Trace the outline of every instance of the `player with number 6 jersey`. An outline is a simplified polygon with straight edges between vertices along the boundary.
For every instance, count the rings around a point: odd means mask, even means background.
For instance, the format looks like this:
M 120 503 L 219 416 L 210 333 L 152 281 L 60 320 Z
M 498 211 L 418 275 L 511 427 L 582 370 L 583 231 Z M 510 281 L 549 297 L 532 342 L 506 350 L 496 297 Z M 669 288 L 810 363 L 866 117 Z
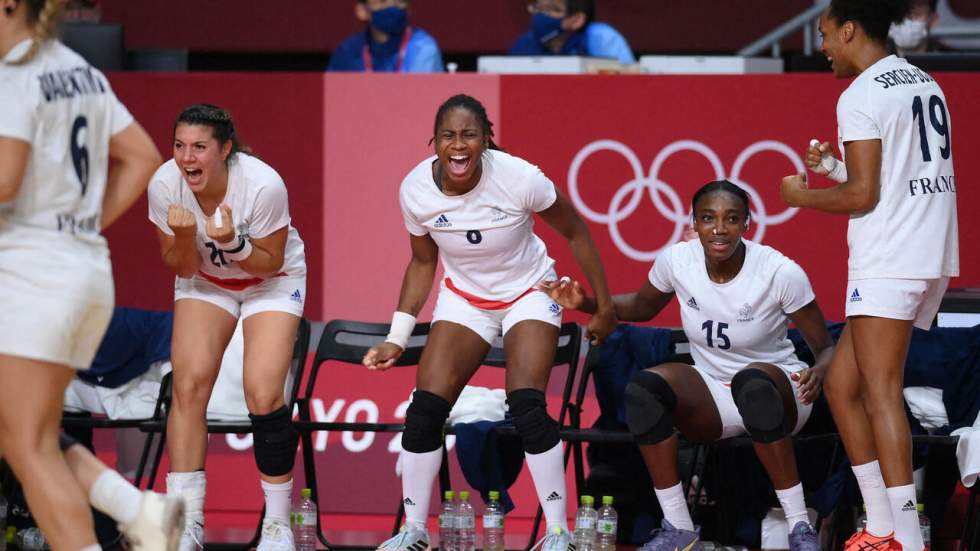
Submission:
M 801 482 L 796 467 L 792 437 L 807 422 L 833 351 L 832 342 L 806 274 L 796 263 L 770 247 L 742 239 L 750 224 L 748 193 L 726 179 L 707 183 L 695 193 L 692 202 L 692 227 L 698 239 L 676 244 L 661 252 L 639 292 L 613 296 L 617 318 L 628 321 L 649 321 L 676 296 L 679 303 L 684 333 L 690 343 L 694 365 L 666 363 L 635 373 L 624 392 L 626 420 L 650 473 L 664 516 L 662 527 L 644 549 L 699 549 L 699 532 L 692 520 L 678 475 L 677 430 L 690 440 L 708 442 L 747 433 L 773 484 L 786 515 L 790 551 L 818 551 L 817 535 L 808 520 Z M 552 297 L 565 307 L 590 312 L 594 307 L 591 298 L 585 296 L 577 282 L 547 282 L 546 286 Z M 797 357 L 786 332 L 793 321 L 816 357 L 811 369 Z
M 508 407 L 524 446 L 525 455 L 547 522 L 547 534 L 540 545 L 544 551 L 574 551 L 567 525 L 563 449 L 556 421 L 548 414 L 544 395 L 558 342 L 562 309 L 537 287 L 544 280 L 555 279 L 554 262 L 533 230 L 535 213 L 568 240 L 576 258 L 598 297 L 599 306 L 588 327 L 590 335 L 597 343 L 612 331 L 616 323 L 598 254 L 585 225 L 568 201 L 535 165 L 500 150 L 493 141 L 492 125 L 481 102 L 467 95 L 455 95 L 441 105 L 436 114 L 432 140 L 436 155 L 421 162 L 402 182 L 399 198 L 412 252 L 387 340 L 369 350 L 362 360 L 369 369 L 388 369 L 402 354 L 415 326 L 415 318 L 430 292 L 438 260 L 443 262 L 446 277 L 441 283 L 430 332 L 417 370 L 416 387 L 405 421 L 402 485 L 406 522 L 401 533 L 382 544 L 378 549 L 413 550 L 430 546 L 426 528 L 432 484 L 441 464 L 443 426 L 464 385 L 479 367 L 497 337 L 503 337 L 507 368 L 506 383 Z
M 941 87 L 929 74 L 888 52 L 887 42 L 890 25 L 903 21 L 910 10 L 910 0 L 832 0 L 819 22 L 823 53 L 829 58 L 836 78 L 854 78 L 837 102 L 838 143 L 844 161 L 835 160 L 829 143 L 810 142 L 806 162 L 810 169 L 837 182 L 835 186 L 810 190 L 804 174 L 784 177 L 780 193 L 789 205 L 848 215 L 848 279 L 844 298 L 847 321 L 827 377 L 827 397 L 866 504 L 868 523 L 847 542 L 846 551 L 870 548 L 921 551 L 924 547 L 917 521 L 916 492 L 912 476 L 911 440 L 902 391 L 905 361 L 913 327 L 929 330 L 951 277 L 958 275 L 959 269 L 951 111 Z

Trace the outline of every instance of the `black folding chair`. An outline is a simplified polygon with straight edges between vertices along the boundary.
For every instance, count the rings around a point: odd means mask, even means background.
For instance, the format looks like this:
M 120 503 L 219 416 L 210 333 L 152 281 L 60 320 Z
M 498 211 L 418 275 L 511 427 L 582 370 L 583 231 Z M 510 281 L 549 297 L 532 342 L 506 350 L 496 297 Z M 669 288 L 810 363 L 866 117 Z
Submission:
M 370 323 L 342 320 L 335 320 L 328 323 L 324 329 L 310 373 L 305 392 L 298 400 L 300 408 L 300 419 L 297 423 L 302 436 L 303 446 L 304 471 L 314 500 L 319 510 L 315 463 L 313 455 L 312 433 L 319 431 L 402 432 L 405 425 L 398 423 L 324 422 L 313 422 L 310 407 L 316 381 L 321 365 L 328 360 L 358 365 L 369 348 L 384 339 L 390 328 L 388 324 Z M 570 398 L 572 393 L 581 343 L 581 329 L 576 323 L 565 323 L 560 330 L 558 347 L 553 365 L 568 364 L 568 372 L 562 395 L 562 402 L 558 418 L 559 425 L 564 427 L 571 416 Z M 417 324 L 404 352 L 396 362 L 396 366 L 418 365 L 430 327 L 429 323 Z M 497 367 L 505 367 L 505 353 L 501 347 L 493 346 L 482 365 Z M 444 444 L 442 467 L 440 473 L 440 490 L 444 491 L 450 488 L 447 451 Z M 539 505 L 528 548 L 532 545 L 537 534 L 543 513 Z M 342 547 L 330 543 L 323 534 L 318 515 L 317 522 L 318 539 L 325 545 L 332 548 Z M 392 533 L 397 533 L 404 511 L 400 498 L 399 507 Z M 513 427 L 504 427 L 497 429 L 505 433 L 517 434 Z M 566 449 L 564 458 L 567 464 L 570 450 Z M 447 426 L 447 433 L 452 434 L 452 428 Z
M 307 320 L 301 319 L 299 324 L 287 381 L 291 381 L 286 406 L 292 411 L 297 401 L 309 348 L 311 327 Z M 166 417 L 143 423 L 138 426 L 141 431 L 152 434 L 158 433 L 162 436 L 150 470 L 147 488 L 152 489 L 161 463 L 167 428 Z M 209 420 L 207 426 L 207 434 L 245 434 L 254 432 L 251 421 L 225 421 Z M 252 540 L 245 543 L 207 543 L 208 549 L 249 549 L 256 546 L 261 535 L 262 522 L 265 514 L 264 504 Z M 171 394 L 167 392 L 164 402 L 164 409 L 169 412 Z

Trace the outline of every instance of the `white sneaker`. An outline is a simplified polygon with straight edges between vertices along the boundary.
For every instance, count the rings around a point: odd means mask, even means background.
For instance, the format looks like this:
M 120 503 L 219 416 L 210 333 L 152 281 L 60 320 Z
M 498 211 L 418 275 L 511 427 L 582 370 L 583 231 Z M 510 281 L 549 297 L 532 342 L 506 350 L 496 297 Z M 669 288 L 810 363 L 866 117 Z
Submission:
M 179 551 L 203 551 L 203 525 L 195 521 L 186 522 L 179 542 Z
M 178 496 L 169 496 L 150 491 L 144 491 L 140 503 L 140 509 L 136 519 L 128 525 L 120 525 L 119 527 L 129 544 L 129 548 L 133 551 L 176 551 L 184 525 L 185 502 Z
M 531 550 L 539 549 L 542 551 L 576 551 L 576 546 L 573 542 L 571 534 L 566 530 L 556 527 L 541 540 L 531 547 Z
M 290 527 L 281 521 L 269 519 L 264 519 L 260 539 L 255 551 L 295 551 L 294 537 Z
M 376 550 L 420 551 L 424 551 L 429 548 L 429 538 L 428 533 L 424 530 L 418 529 L 407 524 L 402 526 L 399 534 L 387 540 L 380 545 Z

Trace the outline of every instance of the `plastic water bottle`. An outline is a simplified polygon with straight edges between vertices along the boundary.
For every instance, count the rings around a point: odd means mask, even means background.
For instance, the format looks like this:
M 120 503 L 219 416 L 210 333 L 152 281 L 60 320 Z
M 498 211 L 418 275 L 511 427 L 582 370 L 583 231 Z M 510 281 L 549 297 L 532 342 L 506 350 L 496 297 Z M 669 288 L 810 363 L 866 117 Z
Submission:
M 596 529 L 598 514 L 594 507 L 594 500 L 593 496 L 583 495 L 580 500 L 581 505 L 576 514 L 574 537 L 574 541 L 577 551 L 594 551 L 596 540 Z
M 917 506 L 919 525 L 924 547 L 927 550 L 931 549 L 931 524 L 929 518 L 924 512 L 924 505 L 920 503 Z
M 444 492 L 444 498 L 439 516 L 439 529 L 440 547 L 441 551 L 456 551 L 455 536 L 456 512 L 456 505 L 454 501 L 455 492 L 449 490 Z
M 14 538 L 14 545 L 22 551 L 40 551 L 49 549 L 46 541 L 40 529 L 36 527 L 30 527 L 17 532 Z
M 469 502 L 469 491 L 460 491 L 460 501 L 457 508 L 457 551 L 475 551 L 476 536 L 475 535 L 475 515 L 473 507 Z
M 489 503 L 487 503 L 483 516 L 483 526 L 484 536 L 483 551 L 504 551 L 505 547 L 504 542 L 504 510 L 502 505 L 499 500 L 499 491 L 489 491 Z
M 315 551 L 317 539 L 316 527 L 317 515 L 316 506 L 311 499 L 312 491 L 308 488 L 301 489 L 301 497 L 292 515 L 294 539 L 295 547 L 296 551 Z
M 612 496 L 602 496 L 602 507 L 598 510 L 597 533 L 597 551 L 615 551 L 616 545 L 618 522 L 618 514 L 612 506 L 614 501 Z

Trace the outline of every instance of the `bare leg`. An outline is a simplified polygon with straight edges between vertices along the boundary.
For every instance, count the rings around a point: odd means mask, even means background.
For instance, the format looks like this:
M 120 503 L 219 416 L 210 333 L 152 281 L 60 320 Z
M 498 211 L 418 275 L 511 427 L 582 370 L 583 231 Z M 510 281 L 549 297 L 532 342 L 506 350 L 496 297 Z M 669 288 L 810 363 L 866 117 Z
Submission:
M 0 355 L 0 447 L 24 489 L 25 496 L 34 516 L 52 548 L 57 551 L 66 550 L 74 551 L 97 543 L 91 514 L 83 491 L 69 469 L 59 447 L 60 424 L 64 392 L 75 372 L 68 367 L 24 358 Z

